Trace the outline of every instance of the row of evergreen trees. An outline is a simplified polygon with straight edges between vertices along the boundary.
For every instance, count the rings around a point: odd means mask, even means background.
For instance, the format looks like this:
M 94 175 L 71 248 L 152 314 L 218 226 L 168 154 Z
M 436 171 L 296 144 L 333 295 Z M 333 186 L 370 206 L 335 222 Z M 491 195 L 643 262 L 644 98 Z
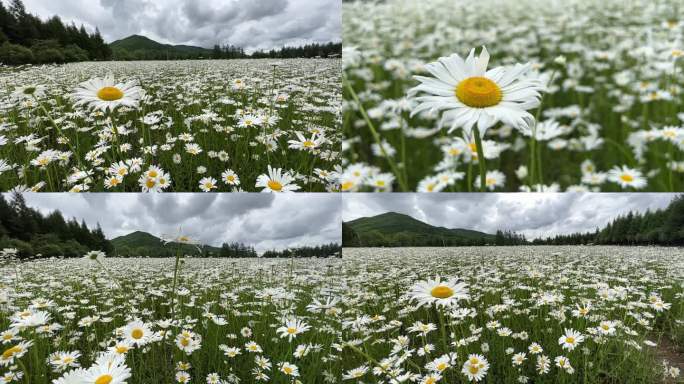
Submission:
M 280 251 L 274 250 L 265 251 L 262 257 L 267 258 L 299 258 L 314 257 L 318 258 L 341 257 L 341 245 L 334 243 L 327 244 L 314 246 L 307 246 L 285 249 Z
M 344 222 L 342 226 L 343 244 L 346 247 L 454 247 L 463 246 L 508 245 L 523 245 L 528 243 L 524 236 L 511 231 L 497 231 L 496 236 L 486 235 L 478 237 L 474 236 L 443 236 L 439 234 L 414 233 L 410 232 L 384 233 L 377 230 L 373 230 L 361 233 L 357 233 L 350 225 Z
M 274 49 L 267 51 L 260 50 L 252 53 L 251 58 L 314 58 L 319 57 L 323 58 L 341 55 L 342 49 L 342 42 L 336 43 L 330 42 L 325 44 L 321 44 L 315 43 L 302 46 L 292 47 L 284 47 L 278 50 Z
M 45 21 L 27 12 L 22 0 L 12 0 L 7 9 L 0 0 L 0 62 L 5 64 L 14 65 L 32 63 L 58 63 L 94 60 L 106 60 L 111 58 L 112 54 L 110 47 L 106 44 L 98 30 L 93 33 L 88 33 L 82 24 L 79 29 L 75 24 L 65 25 L 57 15 Z
M 227 243 L 223 243 L 219 252 L 218 256 L 222 258 L 246 258 L 257 257 L 258 255 L 256 251 L 253 246 L 249 246 L 239 242 L 234 242 L 229 244 Z
M 546 244 L 557 245 L 574 244 L 631 245 L 671 245 L 684 246 L 684 195 L 680 195 L 673 200 L 665 210 L 648 211 L 644 213 L 632 212 L 616 218 L 603 229 L 597 229 L 593 232 L 562 235 L 534 240 L 532 244 Z
M 90 250 L 101 250 L 109 254 L 113 249 L 99 225 L 93 230 L 89 229 L 85 222 L 78 223 L 75 219 L 65 220 L 62 214 L 58 211 L 45 215 L 34 209 L 27 206 L 24 197 L 20 194 L 13 194 L 9 200 L 0 193 L 0 250 L 6 248 L 16 248 L 20 258 L 25 259 L 41 256 L 46 257 L 81 257 Z

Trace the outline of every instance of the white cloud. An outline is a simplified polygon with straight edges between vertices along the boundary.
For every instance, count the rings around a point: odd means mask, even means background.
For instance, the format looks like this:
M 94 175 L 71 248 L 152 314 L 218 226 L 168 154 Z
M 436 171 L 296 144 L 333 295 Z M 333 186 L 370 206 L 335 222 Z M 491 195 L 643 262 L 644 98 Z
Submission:
M 27 204 L 45 213 L 58 209 L 68 218 L 75 217 L 79 220 L 84 219 L 91 228 L 100 223 L 107 238 L 114 238 L 138 230 L 147 232 L 157 236 L 177 233 L 181 227 L 182 232 L 198 238 L 202 243 L 217 246 L 224 242 L 238 241 L 254 245 L 259 252 L 269 249 L 279 249 L 306 244 L 313 245 L 332 242 L 341 242 L 341 201 L 339 196 L 334 194 L 232 194 L 134 194 L 112 193 L 76 194 L 54 193 L 25 194 Z
M 407 214 L 432 225 L 450 228 L 464 228 L 493 233 L 498 229 L 515 231 L 531 238 L 551 236 L 556 234 L 592 231 L 598 227 L 602 227 L 618 215 L 633 211 L 643 211 L 664 208 L 677 195 L 658 193 L 592 193 L 582 194 L 566 193 L 546 194 L 524 193 L 485 193 L 481 194 L 455 193 L 427 194 L 404 193 L 400 194 L 343 194 L 343 219 L 347 221 L 362 217 L 372 216 L 389 211 Z
M 44 19 L 58 14 L 65 23 L 83 24 L 92 31 L 98 26 L 107 43 L 134 34 L 143 35 L 163 43 L 194 45 L 210 48 L 217 43 L 241 46 L 247 50 L 279 48 L 284 45 L 298 45 L 315 42 L 341 41 L 341 0 L 57 0 L 24 0 L 27 11 Z

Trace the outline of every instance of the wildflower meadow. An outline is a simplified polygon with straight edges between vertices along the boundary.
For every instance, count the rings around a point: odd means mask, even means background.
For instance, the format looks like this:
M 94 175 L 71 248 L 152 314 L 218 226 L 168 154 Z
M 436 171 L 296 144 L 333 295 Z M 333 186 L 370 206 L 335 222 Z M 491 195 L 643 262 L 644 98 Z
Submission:
M 344 70 L 343 154 L 345 161 L 341 184 L 342 191 L 408 191 L 431 192 L 506 191 L 680 191 L 684 186 L 684 110 L 683 106 L 684 25 L 681 2 L 675 0 L 655 1 L 590 0 L 544 1 L 539 0 L 455 2 L 444 0 L 402 0 L 390 2 L 347 1 L 343 4 Z

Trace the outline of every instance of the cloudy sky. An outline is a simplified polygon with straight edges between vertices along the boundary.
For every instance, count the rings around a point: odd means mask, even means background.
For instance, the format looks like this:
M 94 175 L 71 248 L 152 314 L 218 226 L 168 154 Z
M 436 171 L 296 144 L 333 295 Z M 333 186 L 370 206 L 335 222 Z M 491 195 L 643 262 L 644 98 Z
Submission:
M 89 226 L 94 227 L 99 221 L 108 239 L 139 230 L 158 236 L 165 234 L 177 234 L 181 227 L 182 232 L 200 240 L 204 244 L 219 246 L 222 242 L 239 241 L 256 246 L 258 252 L 274 248 L 279 249 L 306 244 L 313 245 L 332 242 L 341 242 L 341 227 L 340 196 L 335 194 L 172 194 L 140 194 L 106 193 L 86 194 L 43 193 L 25 195 L 27 204 L 45 213 L 58 209 L 67 217 L 76 217 L 79 221 L 84 218 Z
M 517 193 L 503 194 L 496 193 L 474 194 L 445 193 L 439 194 L 344 194 L 342 218 L 347 221 L 362 217 L 372 216 L 390 211 L 403 213 L 430 224 L 443 227 L 472 229 L 493 234 L 497 229 L 510 230 L 525 234 L 529 238 L 544 237 L 561 233 L 569 233 L 591 231 L 608 223 L 613 217 L 631 211 L 641 211 L 666 207 L 675 195 L 662 193 L 649 194 L 643 193 L 605 193 L 583 194 L 566 193 L 552 194 Z
M 143 35 L 162 43 L 195 45 L 209 48 L 217 43 L 241 46 L 249 52 L 256 49 L 268 49 L 285 45 L 299 45 L 310 42 L 341 41 L 341 0 L 23 0 L 28 12 L 35 14 L 43 18 L 59 15 L 65 22 L 73 21 L 93 31 L 97 25 L 106 41 L 110 42 L 135 34 Z M 0 0 L 7 4 L 10 0 Z

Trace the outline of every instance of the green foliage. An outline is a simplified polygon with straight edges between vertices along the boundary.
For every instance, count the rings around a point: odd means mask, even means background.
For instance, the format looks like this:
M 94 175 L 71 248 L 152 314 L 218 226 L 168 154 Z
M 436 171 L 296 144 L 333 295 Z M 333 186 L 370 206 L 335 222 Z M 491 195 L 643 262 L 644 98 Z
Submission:
M 358 235 L 351 226 L 346 223 L 342 223 L 342 241 L 344 246 L 351 247 L 359 245 L 359 239 Z
M 87 51 L 74 44 L 70 44 L 64 48 L 64 56 L 66 62 L 75 62 L 86 61 L 89 59 Z
M 219 248 L 208 246 L 198 246 L 187 244 L 169 243 L 165 244 L 162 239 L 145 232 L 140 231 L 136 231 L 129 234 L 112 239 L 111 243 L 115 250 L 115 254 L 120 257 L 174 257 L 180 248 L 181 253 L 191 255 L 208 257 L 210 253 L 217 254 L 221 251 Z
M 341 257 L 341 247 L 339 244 L 331 243 L 329 244 L 314 246 L 307 246 L 295 248 L 291 248 L 280 251 L 272 250 L 264 252 L 262 257 L 267 258 L 292 258 L 315 257 L 325 258 L 330 257 Z
M 388 212 L 374 217 L 357 219 L 343 224 L 343 246 L 384 247 L 427 246 L 460 246 L 483 245 L 495 242 L 494 235 L 466 229 L 451 229 L 433 226 L 403 214 Z M 345 226 L 350 231 L 345 238 L 344 233 Z M 357 241 L 353 241 L 353 236 L 357 237 Z
M 31 48 L 35 62 L 43 64 L 58 63 L 63 63 L 65 60 L 65 55 L 60 46 L 57 40 L 36 40 Z
M 0 48 L 0 63 L 15 65 L 33 63 L 59 63 L 75 61 L 96 60 L 109 60 L 112 55 L 111 49 L 104 41 L 98 29 L 93 33 L 88 33 L 83 26 L 77 28 L 75 24 L 65 25 L 57 15 L 45 21 L 27 12 L 21 0 L 13 0 L 8 9 L 0 1 L 0 43 L 9 42 L 11 46 Z
M 33 248 L 30 243 L 17 239 L 13 239 L 8 237 L 0 238 L 0 249 L 9 248 L 14 248 L 18 250 L 17 255 L 19 259 L 28 259 L 34 257 L 34 252 Z
M 7 248 L 18 248 L 20 258 L 31 258 L 40 255 L 44 257 L 81 257 L 90 250 L 101 250 L 108 254 L 112 254 L 113 247 L 106 238 L 99 225 L 94 230 L 90 230 L 84 222 L 79 223 L 74 219 L 66 221 L 58 210 L 47 215 L 27 206 L 23 196 L 15 193 L 10 201 L 6 200 L 4 195 L 0 194 L 0 236 L 4 235 L 0 241 L 0 249 Z
M 29 49 L 20 45 L 12 44 L 9 42 L 5 42 L 0 48 L 0 63 L 8 65 L 20 65 L 29 63 L 34 62 L 33 52 Z
M 323 58 L 339 55 L 341 55 L 342 49 L 342 43 L 336 43 L 330 42 L 326 44 L 319 44 L 315 43 L 296 47 L 283 47 L 278 50 L 273 49 L 267 52 L 263 51 L 259 51 L 252 53 L 251 58 L 314 58 L 318 57 Z

